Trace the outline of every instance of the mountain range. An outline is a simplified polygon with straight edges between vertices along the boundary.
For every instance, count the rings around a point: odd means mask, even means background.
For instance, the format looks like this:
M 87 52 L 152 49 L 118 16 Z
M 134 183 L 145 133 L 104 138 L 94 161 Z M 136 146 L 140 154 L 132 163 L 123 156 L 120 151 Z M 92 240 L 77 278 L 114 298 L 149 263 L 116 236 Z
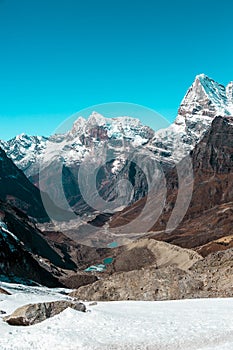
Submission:
M 231 82 L 225 87 L 203 74 L 199 74 L 196 78 L 184 97 L 180 105 L 176 119 L 168 128 L 155 132 L 150 128 L 144 125 L 137 119 L 131 117 L 105 118 L 97 112 L 93 112 L 87 120 L 81 117 L 76 120 L 71 130 L 64 134 L 60 135 L 52 135 L 51 137 L 31 136 L 24 134 L 19 135 L 8 141 L 1 141 L 0 145 L 19 168 L 24 171 L 28 178 L 35 176 L 38 172 L 39 164 L 43 159 L 46 149 L 53 150 L 56 148 L 59 152 L 50 154 L 51 158 L 55 158 L 59 155 L 63 158 L 64 164 L 68 166 L 82 162 L 85 158 L 93 149 L 97 150 L 100 145 L 106 140 L 110 148 L 114 148 L 114 152 L 120 153 L 122 145 L 122 140 L 126 140 L 136 147 L 142 145 L 151 149 L 163 161 L 180 161 L 195 145 L 199 141 L 210 126 L 212 121 L 215 116 L 228 116 L 233 114 L 233 82 Z M 113 166 L 113 171 L 118 169 L 116 163 Z M 177 144 L 183 146 L 179 152 Z
M 0 237 L 2 245 L 0 274 L 11 280 L 16 277 L 24 280 L 51 285 L 65 285 L 73 288 L 92 283 L 99 279 L 99 272 L 89 274 L 84 271 L 88 266 L 102 264 L 107 259 L 114 260 L 114 266 L 103 269 L 102 277 L 117 273 L 142 269 L 160 253 L 148 247 L 133 249 L 129 254 L 128 240 L 123 240 L 126 245 L 121 248 L 106 248 L 105 236 L 112 241 L 111 231 L 119 237 L 123 234 L 122 227 L 135 219 L 149 201 L 148 222 L 163 198 L 162 190 L 158 185 L 156 197 L 150 196 L 148 177 L 157 173 L 157 168 L 149 161 L 146 174 L 140 166 L 148 158 L 155 159 L 164 173 L 167 191 L 164 197 L 164 205 L 158 219 L 148 228 L 143 219 L 137 226 L 131 226 L 133 238 L 140 240 L 136 233 L 140 231 L 144 238 L 154 241 L 162 241 L 182 247 L 178 254 L 183 254 L 182 249 L 191 249 L 196 251 L 198 260 L 220 250 L 225 250 L 233 246 L 232 218 L 233 202 L 232 180 L 233 160 L 233 121 L 233 82 L 225 87 L 202 74 L 196 77 L 181 103 L 175 122 L 166 129 L 155 131 L 132 117 L 106 118 L 94 111 L 87 120 L 79 116 L 71 130 L 64 134 L 47 137 L 20 135 L 9 141 L 1 141 L 0 160 L 0 194 L 1 232 Z M 193 175 L 192 195 L 185 215 L 173 230 L 166 230 L 166 226 L 174 210 L 179 194 L 179 175 L 177 170 L 180 165 L 187 163 L 188 158 L 191 162 Z M 110 205 L 111 211 L 98 210 L 85 201 L 78 179 L 82 170 L 86 179 L 94 172 L 98 195 Z M 63 205 L 62 198 L 57 183 L 57 174 L 60 170 L 65 197 L 77 216 L 75 223 L 71 220 L 70 211 Z M 124 195 L 128 198 L 127 205 L 121 206 L 121 195 L 116 183 L 127 179 L 131 186 L 126 187 Z M 134 151 L 140 149 L 140 164 L 133 158 L 128 157 L 126 150 Z M 50 223 L 50 217 L 44 207 L 44 198 L 52 209 L 52 217 L 56 222 Z M 98 171 L 93 171 L 95 162 L 100 165 Z M 195 288 L 199 288 L 199 280 Z

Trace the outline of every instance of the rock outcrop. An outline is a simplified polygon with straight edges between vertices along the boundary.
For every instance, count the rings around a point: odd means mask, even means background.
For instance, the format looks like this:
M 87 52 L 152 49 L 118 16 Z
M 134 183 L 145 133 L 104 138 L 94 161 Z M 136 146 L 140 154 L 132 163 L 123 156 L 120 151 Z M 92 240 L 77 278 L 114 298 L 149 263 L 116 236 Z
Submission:
M 202 298 L 233 297 L 233 248 L 224 251 L 212 253 L 203 259 L 198 259 L 189 269 L 185 271 L 173 266 L 169 266 L 160 268 L 153 267 L 149 267 L 131 271 L 114 273 L 108 277 L 100 280 L 91 285 L 81 287 L 71 293 L 70 296 L 84 300 L 104 301 L 113 300 L 165 300 L 189 298 Z
M 6 290 L 5 289 L 0 287 L 0 294 L 11 295 L 11 293 Z
M 71 308 L 78 311 L 85 312 L 86 308 L 83 303 L 61 300 L 59 301 L 49 302 L 33 304 L 29 304 L 21 307 L 15 310 L 11 315 L 4 317 L 4 321 L 11 325 L 18 326 L 27 326 L 36 324 L 41 322 L 62 312 L 67 308 Z

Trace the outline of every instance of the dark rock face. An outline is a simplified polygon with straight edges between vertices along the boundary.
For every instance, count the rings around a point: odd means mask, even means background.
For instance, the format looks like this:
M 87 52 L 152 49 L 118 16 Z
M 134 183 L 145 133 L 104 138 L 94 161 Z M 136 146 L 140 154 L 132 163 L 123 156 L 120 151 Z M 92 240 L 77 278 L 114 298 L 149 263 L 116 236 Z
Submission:
M 21 170 L 14 164 L 12 160 L 7 157 L 4 151 L 0 147 L 0 200 L 5 201 L 24 212 L 26 214 L 31 217 L 37 221 L 44 222 L 48 222 L 50 219 L 46 211 L 41 197 L 41 193 L 39 189 L 31 183 Z M 54 218 L 65 217 L 66 221 L 70 219 L 70 214 L 56 206 L 46 194 L 43 194 L 44 199 L 46 200 L 50 207 Z
M 41 322 L 60 313 L 69 307 L 77 311 L 85 312 L 86 308 L 84 304 L 80 303 L 71 302 L 71 301 L 60 300 L 60 301 L 40 303 L 36 304 L 29 304 L 21 307 L 17 309 L 9 316 L 4 317 L 4 321 L 11 325 L 16 326 L 27 326 L 36 324 Z
M 12 282 L 19 282 L 29 284 L 33 284 L 37 283 L 51 287 L 67 286 L 69 288 L 76 288 L 83 285 L 95 282 L 98 278 L 94 275 L 86 274 L 82 272 L 86 267 L 90 266 L 94 262 L 101 263 L 108 253 L 110 249 L 97 249 L 79 244 L 60 232 L 42 232 L 29 220 L 25 214 L 7 204 L 0 201 L 0 278 Z M 76 274 L 77 270 L 81 271 Z
M 47 219 L 47 215 L 44 209 L 42 201 L 40 196 L 40 192 L 26 177 L 23 172 L 16 167 L 12 161 L 6 155 L 4 151 L 0 148 L 0 200 L 7 201 L 13 205 L 27 213 L 29 215 L 38 219 L 42 219 L 43 220 Z
M 20 281 L 27 284 L 40 283 L 51 287 L 62 286 L 57 277 L 55 271 L 56 269 L 51 262 L 52 260 L 60 265 L 64 265 L 62 259 L 48 244 L 43 238 L 40 232 L 32 226 L 26 221 L 25 217 L 21 218 L 8 206 L 0 203 L 1 210 L 1 214 L 5 213 L 5 221 L 7 219 L 7 223 L 18 229 L 11 231 L 7 230 L 2 227 L 0 229 L 0 243 L 1 247 L 0 254 L 0 278 L 12 282 L 16 282 Z M 49 260 L 50 253 L 51 255 L 51 260 Z
M 193 248 L 204 245 L 221 237 L 233 234 L 232 227 L 233 220 L 232 213 L 233 187 L 233 160 L 232 156 L 233 152 L 233 129 L 232 118 L 228 117 L 216 117 L 213 122 L 211 128 L 205 135 L 201 142 L 196 146 L 191 154 L 193 162 L 194 176 L 194 185 L 191 203 L 184 219 L 174 232 L 169 235 L 164 234 L 158 235 L 157 239 L 164 239 L 169 242 L 177 244 L 183 247 Z M 172 190 L 172 186 L 175 182 L 171 172 L 169 181 L 170 185 L 170 197 L 168 197 L 168 202 L 175 202 L 176 194 L 177 190 Z M 156 231 L 159 226 L 158 222 L 152 229 Z M 175 183 L 174 188 L 178 188 Z
M 11 295 L 11 293 L 10 293 L 6 290 L 2 288 L 0 288 L 0 294 Z
M 228 174 L 233 172 L 233 122 L 231 117 L 216 117 L 213 122 L 211 128 L 200 143 L 196 146 L 192 154 L 194 169 L 196 174 L 200 175 L 204 175 L 209 173 L 216 174 Z

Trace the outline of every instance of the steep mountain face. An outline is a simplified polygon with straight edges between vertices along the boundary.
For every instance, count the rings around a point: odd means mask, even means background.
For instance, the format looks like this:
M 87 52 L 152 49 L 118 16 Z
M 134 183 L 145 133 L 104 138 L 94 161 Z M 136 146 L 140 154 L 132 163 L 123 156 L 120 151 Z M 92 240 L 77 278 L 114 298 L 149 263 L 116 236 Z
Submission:
M 6 201 L 19 208 L 28 214 L 28 215 L 41 220 L 45 220 L 48 219 L 46 213 L 44 209 L 39 190 L 30 182 L 21 170 L 16 167 L 12 160 L 7 157 L 4 151 L 0 148 L 0 200 Z
M 1 247 L 0 252 L 0 278 L 14 282 L 19 280 L 24 283 L 40 283 L 52 287 L 61 285 L 58 278 L 62 268 L 73 269 L 75 268 L 75 264 L 64 260 L 62 254 L 59 255 L 48 243 L 41 233 L 27 217 L 27 216 L 17 209 L 10 206 L 10 205 L 0 201 L 0 243 Z
M 24 171 L 28 178 L 38 174 L 39 166 L 40 161 L 45 161 L 45 155 L 51 161 L 55 160 L 60 157 L 63 161 L 63 164 L 68 167 L 75 164 L 78 164 L 84 160 L 86 155 L 95 152 L 98 156 L 98 149 L 102 149 L 103 145 L 107 142 L 109 149 L 113 149 L 116 154 L 121 152 L 125 144 L 130 143 L 134 146 L 146 144 L 154 135 L 154 131 L 147 126 L 143 126 L 139 120 L 131 117 L 106 118 L 94 111 L 87 120 L 81 117 L 76 120 L 71 130 L 65 134 L 59 135 L 54 135 L 48 138 L 43 137 L 31 136 L 24 134 L 18 136 L 7 142 L 1 141 L 2 147 L 18 167 Z M 117 161 L 114 165 L 117 171 Z
M 0 148 L 0 200 L 5 201 L 13 206 L 17 207 L 29 216 L 35 219 L 36 221 L 45 222 L 50 221 L 46 211 L 41 197 L 41 193 L 39 189 L 30 182 L 23 172 L 19 169 L 17 167 L 10 158 L 7 157 L 5 152 Z M 58 218 L 61 216 L 70 219 L 70 214 L 66 211 L 62 210 L 53 203 L 49 197 L 45 193 L 43 195 L 50 207 L 54 217 Z
M 205 76 L 207 75 L 202 74 L 196 77 L 194 82 L 189 89 L 181 103 L 176 120 L 171 126 L 166 129 L 157 132 L 151 141 L 152 149 L 155 153 L 164 158 L 164 161 L 171 162 L 178 162 L 187 154 L 191 151 L 197 142 L 199 142 L 205 133 L 210 127 L 215 116 L 224 116 L 233 115 L 233 103 L 232 90 L 233 82 L 229 83 L 226 87 Z

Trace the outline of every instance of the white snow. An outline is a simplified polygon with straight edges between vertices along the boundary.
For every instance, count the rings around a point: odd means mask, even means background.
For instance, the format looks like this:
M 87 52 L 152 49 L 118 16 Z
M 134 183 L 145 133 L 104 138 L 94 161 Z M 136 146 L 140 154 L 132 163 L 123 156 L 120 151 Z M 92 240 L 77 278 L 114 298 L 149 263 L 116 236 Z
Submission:
M 0 319 L 0 350 L 27 350 L 32 349 L 55 350 L 109 350 L 113 349 L 142 350 L 233 350 L 233 299 L 225 299 L 208 299 L 154 302 L 127 301 L 117 302 L 102 302 L 92 306 L 86 303 L 88 312 L 84 313 L 69 309 L 54 317 L 34 326 L 24 327 L 10 326 Z M 57 300 L 68 298 L 60 293 L 65 290 L 34 287 L 25 287 L 21 285 L 11 285 L 3 282 L 1 286 L 6 288 L 14 294 L 10 296 L 0 294 L 0 310 L 4 310 L 10 313 L 16 308 L 27 303 Z

